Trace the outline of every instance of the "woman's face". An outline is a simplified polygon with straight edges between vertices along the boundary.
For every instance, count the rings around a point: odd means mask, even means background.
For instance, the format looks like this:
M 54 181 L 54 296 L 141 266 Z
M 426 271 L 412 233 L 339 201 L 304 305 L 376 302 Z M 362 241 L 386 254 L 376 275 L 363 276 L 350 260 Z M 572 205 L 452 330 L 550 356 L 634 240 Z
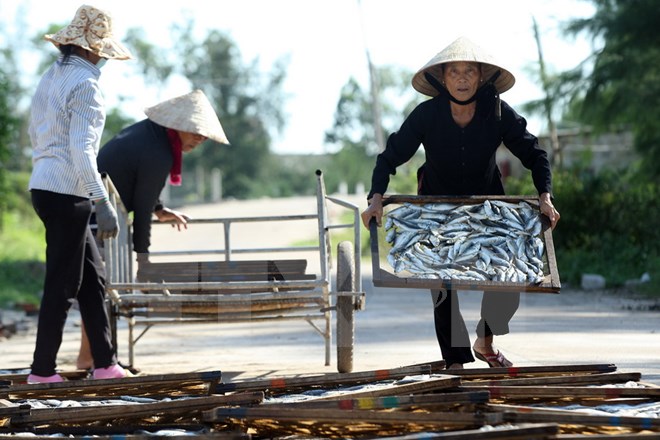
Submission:
M 476 92 L 480 84 L 482 76 L 480 64 L 475 62 L 451 62 L 445 64 L 443 71 L 443 78 L 446 88 L 453 97 L 461 101 L 469 100 Z
M 192 151 L 196 147 L 207 139 L 205 136 L 188 132 L 178 131 L 179 137 L 181 141 L 182 145 L 182 151 L 185 153 Z

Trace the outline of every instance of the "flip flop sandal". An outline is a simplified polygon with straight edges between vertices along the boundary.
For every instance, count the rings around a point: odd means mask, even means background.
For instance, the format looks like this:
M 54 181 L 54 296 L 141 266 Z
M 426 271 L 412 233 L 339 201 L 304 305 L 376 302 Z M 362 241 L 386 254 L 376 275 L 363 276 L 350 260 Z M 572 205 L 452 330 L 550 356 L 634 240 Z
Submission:
M 497 354 L 483 354 L 473 350 L 476 358 L 487 363 L 488 363 L 489 367 L 494 368 L 500 367 L 505 368 L 513 366 L 512 362 L 505 358 L 503 354 L 498 350 Z

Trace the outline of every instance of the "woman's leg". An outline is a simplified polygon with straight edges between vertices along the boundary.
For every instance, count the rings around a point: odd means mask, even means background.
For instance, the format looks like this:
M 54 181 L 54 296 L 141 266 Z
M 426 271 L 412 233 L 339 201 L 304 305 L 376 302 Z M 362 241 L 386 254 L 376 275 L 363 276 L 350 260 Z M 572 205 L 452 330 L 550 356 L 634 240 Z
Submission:
M 94 365 L 93 357 L 91 353 L 91 349 L 89 341 L 85 329 L 84 322 L 82 322 L 81 328 L 79 353 L 76 362 L 76 369 L 87 370 L 92 369 Z
M 47 377 L 55 374 L 57 354 L 61 345 L 63 332 L 68 311 L 81 283 L 85 239 L 88 219 L 91 212 L 91 203 L 87 199 L 45 191 L 33 190 L 32 195 L 33 206 L 45 226 L 47 247 L 46 252 L 46 271 L 43 294 L 39 314 L 36 341 L 32 367 L 32 374 Z
M 504 335 L 509 333 L 509 323 L 519 306 L 520 300 L 520 293 L 516 292 L 484 292 L 481 305 L 481 319 L 477 326 L 477 336 L 481 338 L 494 335 Z
M 431 290 L 434 306 L 434 321 L 436 334 L 443 357 L 448 367 L 454 364 L 463 364 L 475 361 L 470 349 L 470 341 L 468 332 L 462 316 L 460 312 L 458 296 L 456 290 Z
M 492 367 L 508 367 L 513 364 L 498 350 L 493 346 L 493 335 L 503 335 L 509 333 L 509 323 L 519 306 L 520 297 L 520 293 L 502 292 L 484 292 L 482 300 L 481 313 L 481 319 L 477 326 L 477 338 L 473 347 L 476 356 L 480 359 L 486 362 Z
M 115 351 L 112 342 L 111 332 L 105 298 L 105 274 L 104 265 L 90 228 L 88 226 L 86 236 L 82 283 L 78 295 L 81 316 L 85 332 L 88 338 L 95 368 L 104 368 L 117 363 Z

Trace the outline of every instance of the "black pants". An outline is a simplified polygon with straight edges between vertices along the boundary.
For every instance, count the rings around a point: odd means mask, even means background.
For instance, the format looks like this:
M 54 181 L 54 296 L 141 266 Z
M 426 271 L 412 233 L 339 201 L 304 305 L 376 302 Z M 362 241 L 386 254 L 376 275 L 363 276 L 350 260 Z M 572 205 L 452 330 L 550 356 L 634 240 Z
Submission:
M 83 323 L 90 342 L 94 365 L 98 368 L 104 368 L 116 363 L 116 354 L 112 345 L 111 334 L 105 299 L 105 270 L 97 247 L 89 227 L 89 220 L 92 209 L 90 200 L 74 196 L 32 189 L 32 199 L 33 207 L 45 226 L 46 234 L 46 271 L 43 294 L 39 314 L 36 342 L 31 373 L 42 376 L 55 375 L 57 354 L 61 345 L 65 322 L 73 299 L 77 298 Z
M 438 340 L 443 358 L 447 365 L 458 363 L 465 364 L 475 360 L 472 354 L 469 334 L 460 311 L 458 295 L 455 290 L 442 291 L 438 290 L 431 290 L 434 306 L 434 319 L 436 335 Z M 509 323 L 519 306 L 520 294 L 507 292 L 484 292 L 481 305 L 481 318 L 476 329 L 478 337 L 484 337 L 494 335 L 503 335 L 509 332 Z

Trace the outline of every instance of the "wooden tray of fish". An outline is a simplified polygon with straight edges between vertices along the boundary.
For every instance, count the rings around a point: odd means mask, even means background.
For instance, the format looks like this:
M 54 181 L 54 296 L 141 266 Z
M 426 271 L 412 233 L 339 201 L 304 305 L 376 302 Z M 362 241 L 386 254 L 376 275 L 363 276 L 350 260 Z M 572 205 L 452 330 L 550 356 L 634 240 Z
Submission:
M 511 291 L 549 293 L 559 293 L 561 285 L 557 267 L 549 219 L 539 211 L 538 198 L 522 196 L 428 196 L 392 195 L 383 199 L 384 212 L 382 229 L 373 220 L 370 225 L 371 248 L 374 285 L 378 287 L 395 287 L 466 290 Z M 386 235 L 380 241 L 379 230 Z

